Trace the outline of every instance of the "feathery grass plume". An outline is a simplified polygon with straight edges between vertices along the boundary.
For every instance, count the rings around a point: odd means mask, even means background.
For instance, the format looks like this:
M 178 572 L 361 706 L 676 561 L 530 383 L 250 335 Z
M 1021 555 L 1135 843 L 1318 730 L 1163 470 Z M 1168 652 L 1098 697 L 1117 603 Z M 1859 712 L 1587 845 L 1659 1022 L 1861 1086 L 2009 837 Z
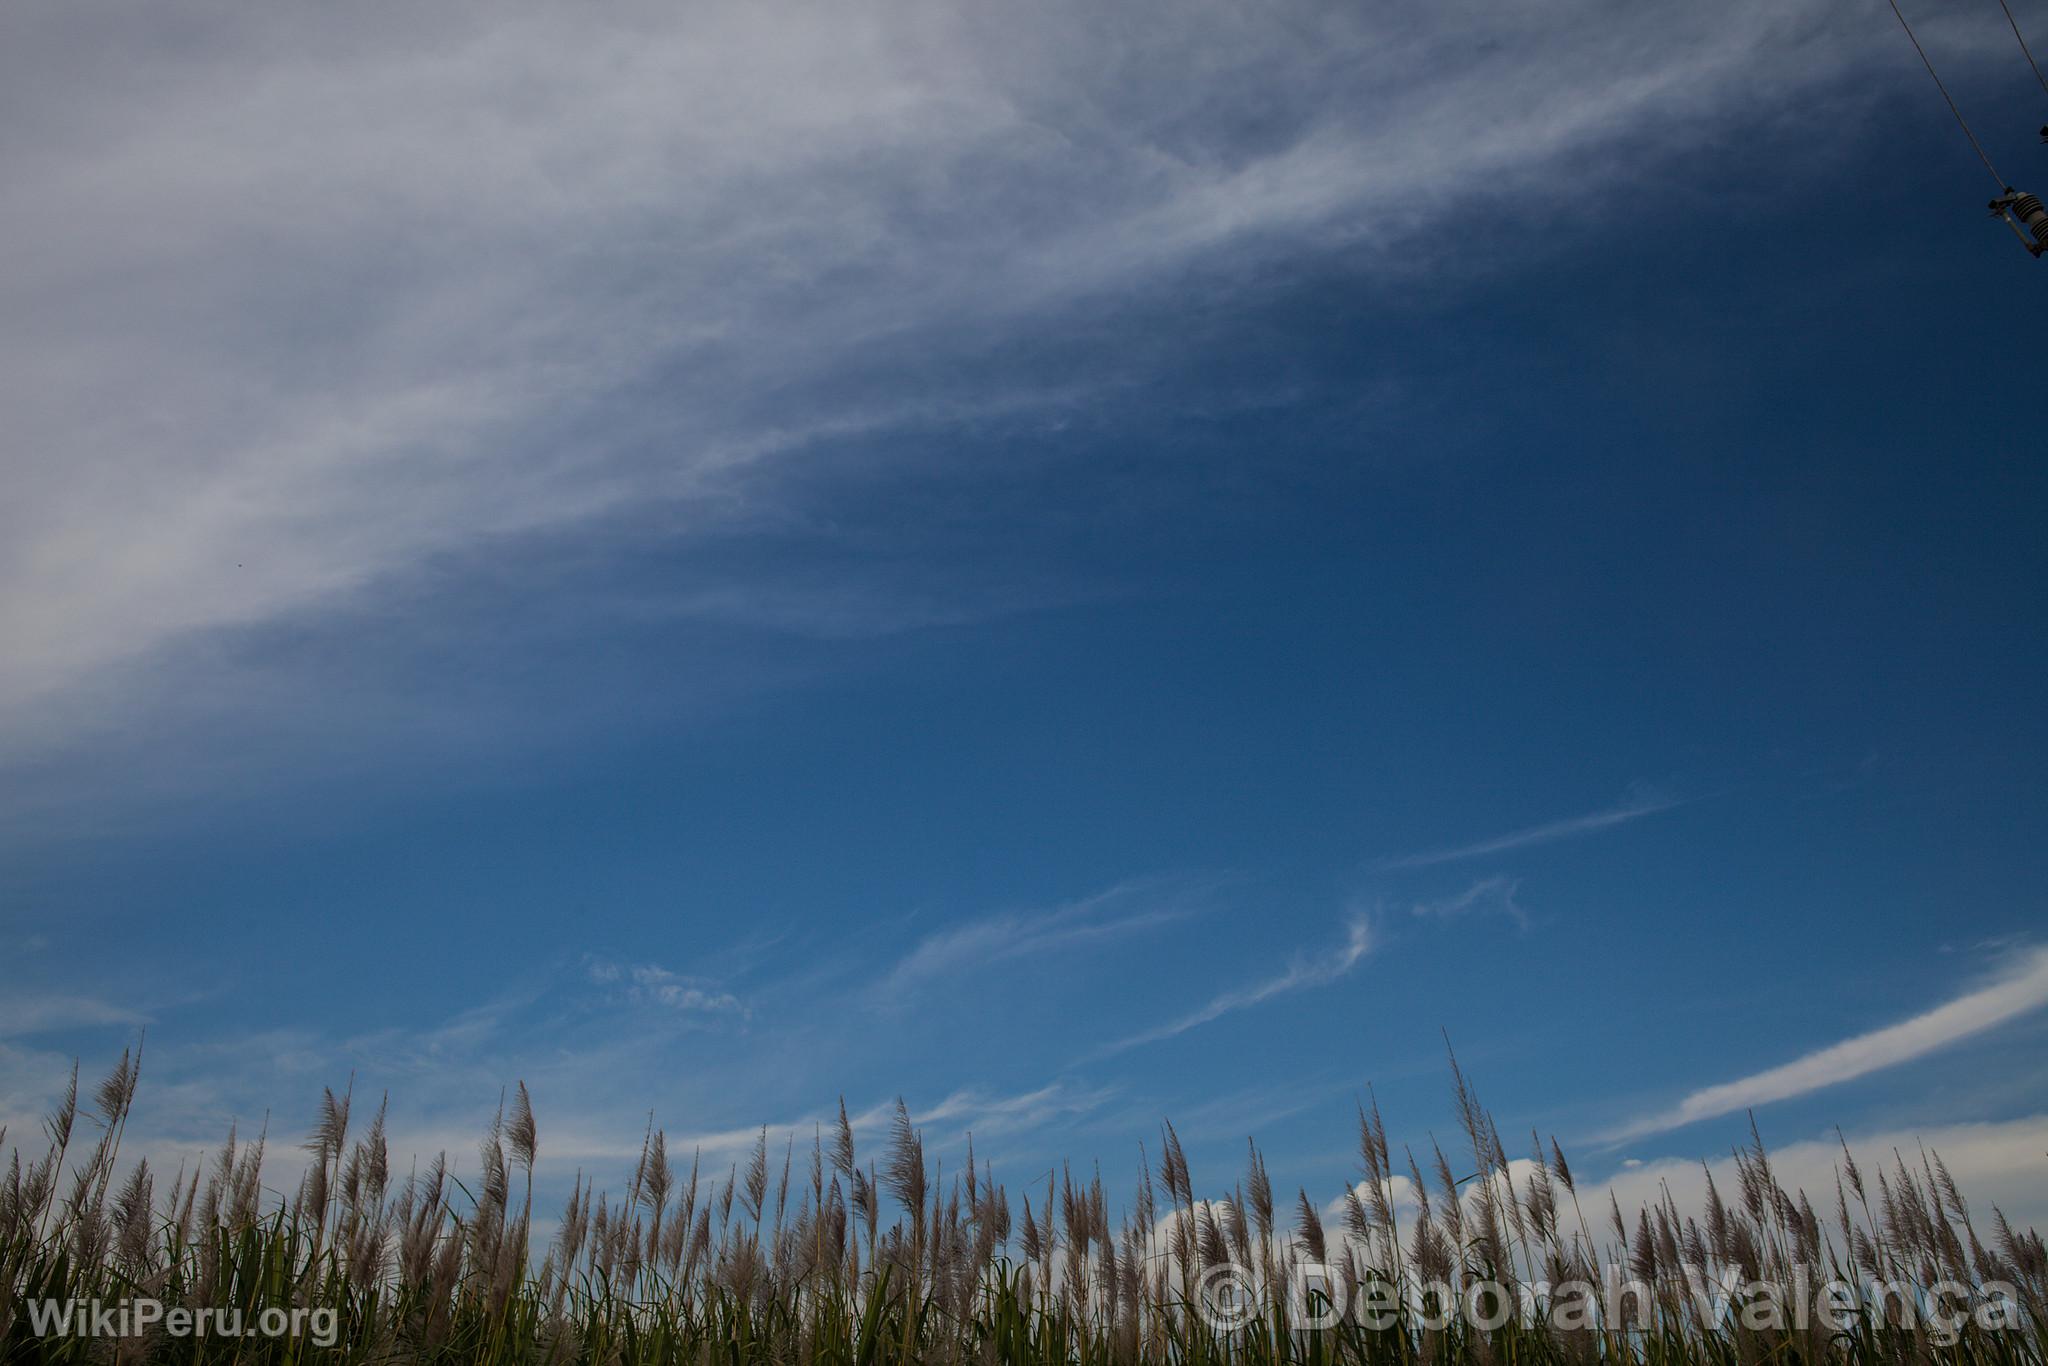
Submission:
M 1532 1132 L 1531 1138 L 1534 1152 L 1530 1169 L 1522 1197 L 1522 1203 L 1528 1225 L 1541 1243 L 1550 1244 L 1555 1242 L 1556 1224 L 1556 1200 L 1550 1169 L 1547 1164 L 1541 1139 Z
M 650 1111 L 643 1135 L 643 1140 L 639 1159 L 628 1187 L 624 1203 L 627 1208 L 639 1208 L 642 1197 L 642 1189 L 648 1173 L 648 1166 L 657 1134 L 652 1113 Z
M 1355 1185 L 1346 1188 L 1341 1198 L 1344 1213 L 1346 1229 L 1351 1238 L 1361 1245 L 1368 1245 L 1374 1228 L 1373 1218 L 1359 1197 Z
M 640 1207 L 650 1212 L 658 1221 L 665 1209 L 674 1184 L 673 1168 L 667 1156 L 665 1130 L 654 1129 L 644 1145 L 640 1168 L 634 1184 Z
M 1261 1241 L 1268 1240 L 1273 1227 L 1274 1207 L 1272 1188 L 1263 1157 L 1253 1142 L 1247 1139 L 1247 1167 L 1245 1200 L 1239 1203 L 1248 1203 L 1251 1215 Z
M 236 1229 L 244 1229 L 254 1224 L 258 1217 L 261 1192 L 261 1173 L 268 1145 L 268 1115 L 255 1140 L 244 1146 L 234 1165 L 230 1183 L 229 1226 Z
M 73 1251 L 83 1261 L 96 1261 L 104 1254 L 116 1231 L 109 1223 L 107 1204 L 120 1144 L 139 1073 L 139 1054 L 125 1050 L 118 1064 L 95 1090 L 96 1117 L 101 1133 L 86 1161 L 74 1173 L 71 1191 L 60 1226 L 68 1225 Z
M 1020 1249 L 1027 1264 L 1039 1261 L 1044 1245 L 1044 1236 L 1035 1217 L 1028 1192 L 1022 1198 L 1020 1237 Z
M 1361 1106 L 1358 1110 L 1358 1144 L 1365 1177 L 1364 1183 L 1370 1218 L 1360 1222 L 1355 1231 L 1370 1250 L 1376 1234 L 1381 1247 L 1381 1259 L 1376 1266 L 1385 1272 L 1398 1260 L 1399 1232 L 1394 1206 L 1390 1152 L 1376 1095 L 1371 1095 L 1371 1111 Z M 1351 1206 L 1360 1203 L 1355 1193 L 1350 1196 Z
M 848 1116 L 843 1094 L 838 1101 L 838 1112 L 831 1158 L 835 1169 L 850 1182 L 859 1172 L 856 1157 L 854 1134 Z
M 103 1124 L 110 1129 L 116 1128 L 126 1116 L 132 1102 L 140 1072 L 140 1054 L 124 1050 L 121 1059 L 113 1071 L 96 1088 L 95 1099 Z
M 97 1184 L 100 1157 L 98 1153 L 73 1171 L 70 1193 L 63 1203 L 63 1214 L 57 1227 L 67 1235 L 72 1253 L 80 1262 L 96 1262 L 104 1250 L 106 1231 L 101 1217 L 103 1208 L 93 1194 Z
M 527 1088 L 522 1080 L 517 1082 L 512 1114 L 507 1130 L 507 1138 L 514 1158 L 530 1175 L 537 1157 L 538 1139 L 537 1128 Z M 382 1113 L 380 1108 L 379 1119 L 381 1123 Z
M 1222 1266 L 1230 1260 L 1226 1234 L 1217 1213 L 1218 1206 L 1215 1201 L 1201 1203 L 1199 1209 L 1197 1247 L 1200 1265 L 1205 1268 Z
M 352 1077 L 348 1090 L 338 1100 L 330 1088 L 323 1088 L 323 1100 L 313 1133 L 302 1146 L 313 1158 L 301 1187 L 302 1215 L 314 1224 L 314 1254 L 317 1261 L 326 1235 L 333 1179 L 339 1175 L 339 1165 L 346 1145 L 353 1081 Z
M 191 1238 L 200 1173 L 196 1168 L 182 1180 L 182 1194 L 174 1187 L 173 1210 L 168 1219 L 169 1228 L 168 1247 L 174 1252 L 188 1246 Z
M 1190 1170 L 1179 1137 L 1170 1120 L 1162 1119 L 1162 1138 L 1161 1178 L 1168 1191 L 1172 1220 L 1169 1236 L 1172 1261 L 1179 1276 L 1179 1292 L 1184 1296 L 1193 1291 L 1193 1280 L 1200 1258 L 1200 1239 L 1195 1217 L 1195 1204 Z
M 1162 1121 L 1162 1179 L 1167 1187 L 1170 1198 L 1178 1204 L 1192 1204 L 1193 1198 L 1188 1166 L 1177 1134 L 1170 1121 Z
M 365 1136 L 353 1147 L 343 1178 L 343 1203 L 339 1242 L 348 1266 L 362 1279 L 373 1283 L 381 1282 L 391 1250 L 392 1213 L 387 1204 L 389 1161 L 386 1131 L 388 1096 L 382 1098 Z
M 1227 1200 L 1220 1203 L 1221 1213 L 1220 1218 L 1232 1258 L 1239 1264 L 1256 1271 L 1264 1269 L 1253 1253 L 1251 1232 L 1246 1215 L 1247 1203 L 1241 1183 Z
M 906 1103 L 898 1096 L 896 1103 L 887 1155 L 882 1171 L 882 1184 L 911 1217 L 912 1223 L 904 1255 L 913 1269 L 922 1261 L 926 1250 L 928 1234 L 928 1213 L 926 1207 L 928 1176 L 922 1139 L 911 1122 Z M 914 1292 L 917 1288 L 914 1278 L 907 1288 Z
M 682 1189 L 675 1217 L 676 1222 L 685 1229 L 692 1227 L 692 1220 L 700 1213 L 698 1203 L 700 1190 L 702 1155 L 701 1148 L 693 1149 L 691 1165 L 687 1180 Z
M 1135 1188 L 1132 1216 L 1139 1228 L 1149 1236 L 1157 1218 L 1156 1198 L 1150 1161 L 1142 1140 L 1138 1142 L 1139 1170 Z
M 1576 1188 L 1569 1165 L 1557 1140 L 1553 1137 L 1550 1144 L 1552 1171 L 1555 1178 L 1568 1192 L 1576 1193 Z
M 1052 1263 L 1060 1245 L 1055 1210 L 1055 1173 L 1048 1171 L 1041 1212 L 1041 1247 L 1038 1268 L 1041 1283 L 1050 1291 L 1056 1288 L 1052 1276 Z M 1058 1287 L 1063 1293 L 1065 1287 Z
M 728 1174 L 720 1188 L 715 1204 L 721 1237 L 728 1224 L 737 1184 L 737 1166 L 729 1168 Z
M 49 1145 L 45 1157 L 31 1169 L 21 1196 L 23 1215 L 34 1221 L 39 1242 L 46 1231 L 63 1165 L 68 1152 L 78 1111 L 78 1066 L 73 1064 L 64 1097 L 55 1110 L 45 1117 L 44 1126 Z
M 1413 1236 L 1412 1263 L 1421 1281 L 1426 1282 L 1450 1283 L 1455 1273 L 1456 1256 L 1454 1246 L 1439 1230 L 1433 1218 L 1425 1213 L 1417 1218 Z
M 1464 1211 L 1459 1189 L 1460 1183 L 1455 1177 L 1447 1157 L 1432 1135 L 1433 1172 L 1438 1182 L 1444 1227 L 1452 1243 L 1461 1247 L 1465 1244 L 1464 1225 Z
M 1512 1273 L 1500 1217 L 1499 1202 L 1489 1173 L 1483 1170 L 1476 1185 L 1477 1196 L 1472 1213 L 1470 1250 L 1476 1263 L 1475 1276 L 1488 1279 L 1508 1279 Z
M 1446 1051 L 1453 1082 L 1455 1107 L 1460 1127 L 1466 1135 L 1477 1169 L 1483 1174 L 1490 1165 L 1494 1148 L 1491 1119 L 1482 1106 L 1474 1089 L 1462 1070 L 1446 1037 Z
M 1404 1155 L 1407 1165 L 1412 1197 L 1417 1203 L 1419 1212 L 1426 1214 L 1431 1211 L 1431 1196 L 1420 1165 L 1412 1148 L 1404 1146 Z
M 1327 1259 L 1327 1243 L 1324 1228 L 1319 1214 L 1303 1186 L 1298 1193 L 1297 1220 L 1296 1231 L 1304 1249 L 1312 1261 L 1320 1263 Z
M 909 1212 L 921 1215 L 926 1191 L 927 1171 L 921 1139 L 911 1122 L 906 1104 L 900 1096 L 895 1102 L 888 1156 L 882 1175 L 883 1185 Z
M 113 1220 L 115 1229 L 114 1257 L 123 1272 L 139 1283 L 149 1278 L 152 1249 L 151 1235 L 154 1206 L 154 1184 L 147 1159 L 138 1162 L 115 1200 Z
M 767 1147 L 767 1130 L 765 1125 L 761 1130 L 749 1160 L 740 1198 L 742 1207 L 748 1217 L 758 1225 L 762 1219 L 768 1180 Z

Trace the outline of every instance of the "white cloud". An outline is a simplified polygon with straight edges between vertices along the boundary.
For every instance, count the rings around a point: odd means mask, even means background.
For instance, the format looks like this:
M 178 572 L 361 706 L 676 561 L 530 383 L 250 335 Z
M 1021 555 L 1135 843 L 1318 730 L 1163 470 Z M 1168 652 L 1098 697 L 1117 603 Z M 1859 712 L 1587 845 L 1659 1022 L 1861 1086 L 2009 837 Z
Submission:
M 1529 921 L 1528 913 L 1517 900 L 1519 880 L 1504 876 L 1495 876 L 1474 882 L 1461 893 L 1439 900 L 1416 903 L 1412 909 L 1415 916 L 1427 918 L 1450 918 L 1476 912 L 1496 912 L 1507 915 L 1523 928 L 1527 928 Z
M 112 1025 L 139 1026 L 149 1023 L 149 1016 L 131 1008 L 96 998 L 77 994 L 15 992 L 0 998 L 0 1039 L 17 1038 L 75 1028 Z
M 2007 970 L 1990 983 L 1904 1021 L 1847 1039 L 1768 1070 L 1692 1092 L 1672 1108 L 1638 1118 L 1610 1136 L 1617 1142 L 1795 1097 L 1926 1055 L 2048 1005 L 2048 949 L 2036 949 L 2019 956 Z
M 616 999 L 629 1003 L 652 1005 L 677 1012 L 709 1014 L 746 1013 L 740 998 L 710 980 L 682 975 L 655 964 L 625 965 L 597 958 L 586 961 L 586 975 L 592 983 L 608 988 Z
M 1951 1124 L 1850 1134 L 1845 1143 L 1868 1174 L 1892 1163 L 1895 1154 L 1938 1153 L 1957 1181 L 1981 1234 L 1987 1229 L 1989 1209 L 2001 1208 L 2017 1228 L 2048 1227 L 2048 1181 L 2043 1180 L 2048 1150 L 2048 1113 L 1992 1122 Z M 1691 1159 L 1632 1160 L 1603 1181 L 1582 1181 L 1578 1200 L 1599 1237 L 1605 1222 L 1610 1191 L 1628 1213 L 1656 1202 L 1667 1188 L 1682 1209 L 1697 1209 L 1704 1202 L 1706 1171 L 1711 1170 L 1724 1196 L 1736 1188 L 1732 1157 L 1722 1156 L 1705 1164 Z M 1832 1204 L 1843 1140 L 1830 1135 L 1769 1148 L 1773 1173 L 1789 1190 L 1807 1192 L 1821 1208 Z
M 1105 1046 L 1094 1055 L 1100 1057 L 1171 1038 L 1231 1013 L 1291 992 L 1328 985 L 1348 974 L 1372 949 L 1372 936 L 1369 924 L 1362 916 L 1349 921 L 1344 945 L 1331 954 L 1318 959 L 1298 960 L 1282 974 L 1220 994 L 1196 1011 Z
M 1844 1142 L 1870 1176 L 1896 1162 L 1896 1154 L 1939 1154 L 1969 1205 L 1980 1234 L 1988 1232 L 1990 1210 L 1998 1207 L 2018 1229 L 2048 1224 L 2048 1184 L 2041 1180 L 2048 1143 L 2048 1115 L 2036 1114 L 1995 1122 L 1946 1124 L 1807 1139 L 1769 1148 L 1770 1165 L 1777 1180 L 1795 1195 L 1805 1191 L 1819 1208 L 1831 1209 Z M 1632 1229 L 1636 1213 L 1669 1197 L 1683 1213 L 1703 1209 L 1709 1172 L 1725 1199 L 1740 1188 L 1733 1157 L 1725 1153 L 1705 1161 L 1691 1158 L 1626 1159 L 1603 1178 L 1579 1163 L 1577 1195 L 1558 1190 L 1560 1227 L 1567 1236 L 1583 1229 L 1598 1245 L 1610 1244 L 1610 1198 L 1618 1203 Z M 1398 1220 L 1409 1229 L 1419 1208 L 1413 1183 L 1405 1174 L 1390 1177 L 1390 1195 Z M 1506 1200 L 1510 1189 L 1525 1193 L 1536 1164 L 1529 1158 L 1510 1159 L 1508 1175 L 1490 1178 L 1497 1197 Z M 1323 1205 L 1321 1212 L 1334 1241 L 1343 1227 L 1344 1205 L 1341 1196 Z M 1472 1179 L 1461 1187 L 1459 1200 L 1469 1214 L 1475 1213 L 1488 1183 Z M 1363 1181 L 1353 1189 L 1365 1200 L 1369 1187 Z M 1432 1187 L 1430 1197 L 1441 1204 L 1441 1192 Z
M 1678 803 L 1668 799 L 1641 798 L 1599 811 L 1528 827 L 1484 840 L 1386 860 L 1380 866 L 1390 869 L 1414 869 L 1479 858 L 1600 832 L 1669 809 Z
M 882 1001 L 899 1001 L 909 992 L 934 980 L 967 977 L 988 965 L 1056 952 L 1156 928 L 1182 918 L 1188 912 L 1181 906 L 1151 904 L 1148 899 L 1157 884 L 1133 881 L 1044 913 L 998 913 L 926 937 L 877 984 L 873 992 Z
M 1386 1178 L 1389 1207 L 1402 1224 L 1411 1224 L 1420 1209 L 1420 1199 L 1414 1180 L 1406 1174 L 1391 1174 Z M 1346 1200 L 1340 1195 L 1324 1204 L 1319 1212 L 1328 1227 L 1335 1229 L 1343 1226 L 1347 1213 Z M 1370 1180 L 1360 1180 L 1351 1187 L 1352 1192 L 1369 1211 L 1372 1207 L 1372 1186 Z
M 1787 102 L 1861 60 L 1853 23 L 1819 0 L 1714 6 L 1456 3 L 1405 13 L 1136 0 L 1111 19 L 1095 5 L 717 3 L 568 10 L 524 3 L 308 11 L 204 2 L 171 24 L 155 6 L 112 1 L 22 14 L 0 53 L 0 117 L 10 129 L 0 187 L 10 246 L 0 273 L 0 398 L 10 429 L 0 521 L 0 757 L 117 720 L 137 690 L 210 690 L 133 666 L 196 638 L 320 613 L 457 555 L 631 509 L 670 508 L 675 535 L 748 523 L 773 499 L 750 479 L 785 453 L 829 439 L 1032 407 L 1042 396 L 1029 381 L 948 391 L 885 381 L 891 365 L 1000 343 L 1201 273 L 1224 285 L 1240 263 L 1341 251 L 1361 268 L 1414 268 L 1454 224 L 1480 250 L 1495 240 L 1464 212 L 1514 201 L 1518 222 L 1552 204 L 1581 215 L 1615 167 L 1656 160 L 1769 98 Z
M 1057 1081 L 1026 1092 L 1003 1094 L 972 1088 L 953 1092 L 926 1108 L 911 1110 L 914 1124 L 938 1126 L 947 1132 L 982 1137 L 1032 1132 L 1054 1122 L 1066 1122 L 1097 1109 L 1113 1092 L 1110 1088 L 1081 1086 L 1065 1081 Z

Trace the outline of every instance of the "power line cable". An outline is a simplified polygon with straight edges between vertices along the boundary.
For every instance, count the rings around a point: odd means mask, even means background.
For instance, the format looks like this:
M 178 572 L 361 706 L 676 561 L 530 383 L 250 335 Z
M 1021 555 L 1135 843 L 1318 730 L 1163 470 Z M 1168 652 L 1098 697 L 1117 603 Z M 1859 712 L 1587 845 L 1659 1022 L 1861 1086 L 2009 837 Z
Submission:
M 2041 67 L 2035 59 L 2023 36 L 2006 0 L 1999 0 L 2000 5 L 2020 47 L 2044 92 L 2048 92 L 2048 76 L 2044 76 Z
M 1892 10 L 1972 147 L 2003 192 L 2008 185 L 1998 172 L 1944 84 L 1899 6 L 1898 0 L 1889 0 Z

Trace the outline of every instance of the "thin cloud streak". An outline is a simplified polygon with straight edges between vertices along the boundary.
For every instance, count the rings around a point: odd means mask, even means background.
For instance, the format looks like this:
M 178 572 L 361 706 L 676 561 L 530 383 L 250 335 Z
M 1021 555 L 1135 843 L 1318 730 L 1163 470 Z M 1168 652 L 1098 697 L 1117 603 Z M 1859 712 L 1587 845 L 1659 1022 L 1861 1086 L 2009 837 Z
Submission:
M 1422 868 L 1485 857 L 1504 852 L 1546 844 L 1604 831 L 1677 806 L 1679 802 L 1672 800 L 1632 802 L 1597 812 L 1529 827 L 1469 844 L 1434 850 L 1384 861 L 1380 866 L 1389 870 Z
M 1448 919 L 1475 912 L 1497 911 L 1513 919 L 1525 931 L 1529 925 L 1529 914 L 1516 898 L 1520 884 L 1518 879 L 1504 876 L 1493 876 L 1474 882 L 1463 892 L 1448 898 L 1414 904 L 1413 914 L 1420 918 Z
M 924 938 L 876 987 L 877 995 L 892 1001 L 915 988 L 1000 962 L 1011 961 L 1160 927 L 1186 917 L 1186 908 L 1150 906 L 1121 915 L 1107 914 L 1147 888 L 1143 883 L 1126 883 L 1041 915 L 1007 913 L 986 917 Z
M 1099 1059 L 1182 1034 L 1229 1013 L 1254 1006 L 1286 993 L 1328 985 L 1348 974 L 1372 949 L 1373 941 L 1369 923 L 1362 916 L 1349 922 L 1346 941 L 1336 953 L 1319 961 L 1297 962 L 1284 973 L 1253 985 L 1218 995 L 1200 1009 L 1155 1028 L 1106 1045 L 1091 1056 Z
M 1058 1079 L 1028 1092 L 1004 1093 L 971 1088 L 952 1091 L 930 1105 L 907 1105 L 913 1126 L 938 1129 L 944 1141 L 968 1135 L 1026 1134 L 1054 1121 L 1068 1119 L 1097 1110 L 1115 1091 L 1109 1087 L 1085 1088 Z M 837 1122 L 834 1111 L 810 1112 L 793 1121 L 764 1123 L 713 1131 L 674 1133 L 669 1138 L 671 1152 L 693 1151 L 716 1161 L 754 1149 L 765 1132 L 771 1150 L 780 1150 L 793 1141 L 800 1147 L 821 1130 L 828 1130 Z M 871 1140 L 886 1134 L 894 1124 L 896 1100 L 879 1101 L 848 1115 L 847 1123 L 857 1137 Z
M 1616 1143 L 1802 1095 L 1930 1054 L 2048 1005 L 2048 948 L 2032 950 L 1994 982 L 1904 1021 L 1836 1043 L 1775 1068 L 1693 1092 L 1670 1109 L 1639 1118 L 1608 1137 Z
M 32 994 L 22 993 L 0 1002 L 0 1040 L 17 1038 L 77 1028 L 116 1025 L 137 1026 L 151 1023 L 149 1017 L 130 1008 L 95 998 L 68 994 Z

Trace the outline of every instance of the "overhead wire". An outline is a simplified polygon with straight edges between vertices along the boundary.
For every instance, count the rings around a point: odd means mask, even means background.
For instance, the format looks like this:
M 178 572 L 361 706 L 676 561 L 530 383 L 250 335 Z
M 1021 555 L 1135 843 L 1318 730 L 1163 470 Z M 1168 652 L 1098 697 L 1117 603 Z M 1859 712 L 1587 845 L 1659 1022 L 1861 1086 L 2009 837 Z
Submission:
M 1889 0 L 1892 10 L 1973 149 L 2003 192 L 2009 187 L 1998 171 L 1946 87 L 1899 6 L 1898 0 Z
M 2048 76 L 2044 76 L 2042 69 L 2032 53 L 2006 0 L 1999 0 L 2000 6 L 2028 63 L 2044 91 L 2048 93 Z

